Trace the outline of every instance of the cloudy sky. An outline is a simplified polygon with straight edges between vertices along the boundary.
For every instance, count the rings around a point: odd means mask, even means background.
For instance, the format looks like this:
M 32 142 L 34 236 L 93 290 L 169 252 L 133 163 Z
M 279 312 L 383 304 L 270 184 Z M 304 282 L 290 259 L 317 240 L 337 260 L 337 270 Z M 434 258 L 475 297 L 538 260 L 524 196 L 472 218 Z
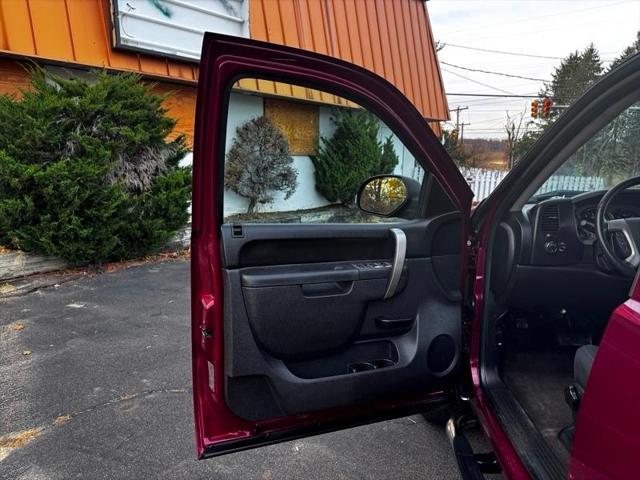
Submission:
M 530 103 L 542 86 L 541 81 L 495 75 L 461 69 L 460 67 L 492 71 L 543 80 L 550 79 L 555 66 L 559 65 L 560 59 L 575 50 L 583 50 L 591 41 L 595 44 L 606 64 L 617 56 L 620 51 L 633 42 L 640 27 L 640 0 L 506 0 L 498 1 L 476 0 L 432 0 L 427 3 L 435 39 L 446 46 L 438 53 L 447 93 L 468 93 L 532 95 L 531 99 L 466 97 L 454 95 L 448 97 L 450 108 L 469 106 L 468 110 L 461 113 L 461 119 L 471 124 L 465 127 L 465 137 L 502 138 L 507 109 L 513 115 L 530 110 Z M 510 55 L 476 50 L 481 49 L 530 55 Z

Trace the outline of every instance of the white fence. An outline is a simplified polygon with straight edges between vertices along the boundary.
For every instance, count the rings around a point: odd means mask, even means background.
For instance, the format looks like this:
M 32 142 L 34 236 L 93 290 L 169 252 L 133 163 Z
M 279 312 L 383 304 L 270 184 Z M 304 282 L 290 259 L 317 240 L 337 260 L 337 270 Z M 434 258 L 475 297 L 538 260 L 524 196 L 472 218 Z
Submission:
M 481 169 L 477 168 L 466 168 L 461 170 L 474 194 L 474 202 L 478 202 L 483 200 L 491 194 L 491 193 L 508 173 L 507 171 Z M 559 190 L 566 190 L 587 191 L 605 189 L 604 179 L 598 177 L 566 176 L 558 175 L 554 175 L 547 180 L 537 192 L 539 194 Z
M 463 168 L 461 171 L 474 194 L 474 202 L 478 202 L 484 200 L 493 191 L 508 172 L 499 170 L 490 170 L 475 168 Z
M 589 191 L 598 190 L 606 189 L 605 183 L 603 178 L 599 177 L 564 176 L 554 175 L 548 179 L 538 191 L 537 193 L 544 193 L 559 190 Z

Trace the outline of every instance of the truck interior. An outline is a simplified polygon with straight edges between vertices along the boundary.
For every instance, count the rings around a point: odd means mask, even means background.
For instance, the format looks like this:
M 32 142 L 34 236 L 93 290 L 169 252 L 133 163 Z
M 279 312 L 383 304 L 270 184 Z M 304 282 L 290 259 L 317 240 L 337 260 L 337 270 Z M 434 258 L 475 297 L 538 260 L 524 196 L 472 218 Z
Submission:
M 520 175 L 511 176 L 511 184 L 502 186 L 509 191 L 493 225 L 487 269 L 482 349 L 482 380 L 496 409 L 497 415 L 528 469 L 540 478 L 566 478 L 576 421 L 599 344 L 613 310 L 627 300 L 638 265 L 637 251 L 640 198 L 638 165 L 640 160 L 633 138 L 640 129 L 638 90 L 632 84 L 606 79 L 605 83 L 582 99 L 583 109 L 594 108 L 588 117 L 578 112 L 573 119 L 560 120 L 550 141 L 537 145 L 522 161 L 532 165 L 519 165 Z M 578 174 L 580 179 L 571 183 L 567 177 Z

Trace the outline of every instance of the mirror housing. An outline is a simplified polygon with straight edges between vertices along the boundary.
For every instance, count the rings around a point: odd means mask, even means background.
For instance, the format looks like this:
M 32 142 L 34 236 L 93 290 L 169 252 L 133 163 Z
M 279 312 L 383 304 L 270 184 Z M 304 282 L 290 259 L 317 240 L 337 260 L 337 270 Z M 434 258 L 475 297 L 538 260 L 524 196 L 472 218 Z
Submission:
M 396 175 L 381 174 L 369 178 L 360 186 L 357 196 L 357 206 L 364 212 L 384 217 L 415 218 L 417 211 L 421 184 L 412 178 Z

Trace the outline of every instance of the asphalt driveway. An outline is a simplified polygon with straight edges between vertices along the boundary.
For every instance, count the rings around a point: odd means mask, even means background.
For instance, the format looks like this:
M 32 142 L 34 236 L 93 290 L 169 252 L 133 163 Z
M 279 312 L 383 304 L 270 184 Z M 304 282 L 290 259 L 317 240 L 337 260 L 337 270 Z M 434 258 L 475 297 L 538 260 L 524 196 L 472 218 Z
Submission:
M 189 288 L 188 261 L 174 260 L 78 279 L 45 288 L 0 302 L 0 479 L 68 479 L 72 478 L 191 479 L 269 479 L 292 478 L 318 479 L 459 478 L 443 430 L 426 423 L 418 415 L 202 461 L 195 460 L 192 425 L 188 295 Z

